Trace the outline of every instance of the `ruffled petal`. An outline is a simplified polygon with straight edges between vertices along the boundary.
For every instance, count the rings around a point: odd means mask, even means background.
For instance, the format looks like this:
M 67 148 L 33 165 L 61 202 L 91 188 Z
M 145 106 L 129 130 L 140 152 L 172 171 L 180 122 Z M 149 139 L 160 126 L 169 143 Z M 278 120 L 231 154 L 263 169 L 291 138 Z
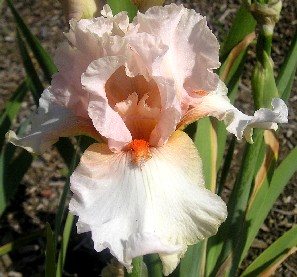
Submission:
M 58 141 L 59 137 L 66 137 L 83 134 L 87 135 L 99 140 L 101 137 L 93 126 L 91 120 L 76 116 L 70 111 L 64 107 L 53 103 L 53 99 L 49 90 L 45 90 L 42 95 L 39 101 L 39 107 L 36 114 L 31 117 L 32 125 L 30 133 L 23 137 L 18 137 L 13 131 L 9 131 L 7 134 L 8 141 L 29 151 L 40 155 L 52 145 Z
M 158 59 L 159 65 L 154 68 L 159 72 L 153 72 L 153 75 L 160 75 L 168 79 L 174 79 L 176 83 L 176 88 L 180 94 L 184 93 L 184 88 L 189 94 L 193 91 L 203 90 L 208 91 L 214 90 L 218 82 L 218 76 L 211 71 L 220 66 L 218 53 L 219 49 L 219 44 L 216 38 L 207 26 L 205 17 L 198 14 L 193 10 L 187 9 L 180 5 L 172 4 L 164 7 L 152 7 L 144 14 L 139 13 L 132 24 L 136 25 L 139 33 L 145 33 L 153 35 L 159 39 L 163 45 L 168 47 L 167 52 Z
M 249 116 L 241 112 L 232 105 L 226 95 L 227 88 L 221 81 L 216 90 L 202 98 L 202 102 L 196 105 L 193 102 L 193 107 L 185 114 L 178 126 L 178 129 L 182 129 L 190 123 L 204 117 L 211 116 L 215 117 L 220 120 L 224 120 L 227 130 L 235 135 L 239 140 L 244 136 L 247 141 L 252 143 L 253 128 L 273 129 L 275 130 L 278 128 L 277 123 L 288 123 L 288 110 L 286 105 L 282 99 L 276 98 L 272 99 L 272 104 L 273 110 L 262 108 L 256 111 L 253 116 Z
M 107 138 L 109 147 L 114 151 L 119 151 L 132 140 L 131 134 L 120 115 L 115 111 L 111 107 L 105 91 L 107 81 L 115 71 L 123 65 L 124 61 L 120 56 L 117 57 L 111 56 L 99 59 L 92 62 L 85 73 L 82 76 L 82 83 L 84 87 L 90 94 L 88 110 L 89 115 L 95 127 L 101 135 Z
M 70 211 L 79 216 L 78 225 L 78 232 L 91 231 L 95 249 L 99 252 L 108 247 L 114 256 L 130 270 L 133 257 L 150 253 L 159 253 L 163 262 L 163 272 L 167 275 L 172 272 L 185 252 L 188 245 L 194 244 L 203 239 L 216 233 L 219 225 L 226 219 L 226 204 L 216 195 L 205 189 L 200 158 L 192 141 L 185 133 L 177 131 L 170 138 L 166 144 L 161 147 L 151 148 L 152 158 L 148 160 L 139 168 L 132 160 L 131 152 L 112 153 L 105 144 L 94 144 L 85 152 L 78 167 L 71 177 L 71 190 L 75 193 L 70 203 Z

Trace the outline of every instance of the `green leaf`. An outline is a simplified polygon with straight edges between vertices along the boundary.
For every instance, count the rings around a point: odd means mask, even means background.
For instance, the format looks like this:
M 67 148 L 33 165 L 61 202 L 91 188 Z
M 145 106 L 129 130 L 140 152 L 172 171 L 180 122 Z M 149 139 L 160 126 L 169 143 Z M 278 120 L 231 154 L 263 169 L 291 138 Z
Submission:
M 254 69 L 252 76 L 251 82 L 255 106 L 256 110 L 264 107 L 267 108 L 271 108 L 271 104 L 272 98 L 278 98 L 279 96 L 275 81 L 273 69 L 273 63 L 270 57 L 264 51 L 261 57 L 261 61 L 258 60 Z
M 252 16 L 246 9 L 244 5 L 243 3 L 237 13 L 227 37 L 224 41 L 222 48 L 221 46 L 220 59 L 222 61 L 224 61 L 229 53 L 239 42 L 243 40 L 243 38 L 254 31 L 256 24 L 256 22 Z
M 72 214 L 68 213 L 66 221 L 64 228 L 63 234 L 61 247 L 59 253 L 58 262 L 57 266 L 56 277 L 62 277 L 63 275 L 63 269 L 64 267 L 67 250 L 69 239 L 71 233 L 74 217 Z
M 228 88 L 228 97 L 231 103 L 234 103 L 238 90 L 244 66 L 244 64 L 247 54 L 247 50 L 254 38 L 254 34 L 251 33 L 244 37 L 243 36 L 243 40 L 234 47 L 230 52 L 228 56 L 223 64 L 219 70 L 220 78 L 224 81 Z M 217 172 L 220 168 L 222 163 L 225 147 L 227 135 L 225 124 L 222 122 L 218 122 L 216 127 L 217 139 Z
M 185 255 L 182 259 L 180 264 L 179 273 L 179 277 L 203 277 L 204 275 L 204 265 L 206 241 L 202 241 L 196 245 L 193 245 L 189 246 Z
M 57 69 L 52 60 L 50 56 L 44 49 L 37 38 L 31 32 L 15 8 L 11 0 L 7 0 L 8 6 L 9 6 L 14 17 L 18 28 L 21 32 L 22 34 L 25 38 L 42 69 L 44 73 L 46 78 L 49 82 L 51 81 L 51 77 L 57 70 Z
M 294 37 L 291 43 L 290 48 L 287 55 L 286 54 L 285 60 L 281 67 L 280 71 L 277 77 L 276 82 L 279 93 L 279 94 L 284 101 L 287 101 L 289 97 L 292 87 L 297 67 L 297 29 L 296 29 Z
M 75 149 L 69 138 L 63 137 L 61 137 L 57 143 L 55 145 L 68 168 L 71 168 L 72 164 L 72 158 L 75 152 Z
M 132 4 L 130 0 L 120 0 L 122 1 L 116 0 L 108 0 L 107 2 L 111 8 L 114 16 L 115 15 L 119 13 L 119 12 L 126 11 L 128 12 L 128 14 L 130 21 L 131 22 L 136 15 L 137 13 L 137 8 L 136 6 Z
M 45 256 L 46 254 L 45 271 L 45 277 L 51 277 L 55 276 L 56 271 L 55 254 L 55 246 L 53 233 L 49 223 L 47 221 L 46 226 L 46 235 L 47 239 L 46 250 Z
M 23 246 L 28 244 L 37 239 L 44 236 L 44 230 L 38 230 L 40 231 L 33 232 L 20 238 L 6 244 L 2 246 L 0 246 L 0 256 L 4 255 Z
M 32 163 L 33 159 L 32 155 L 25 150 L 21 150 L 19 154 L 12 160 L 12 158 L 14 155 L 16 147 L 13 144 L 9 144 L 2 148 L 0 155 L 0 217 L 5 209 L 9 201 L 15 192 L 20 182 Z
M 147 266 L 148 272 L 148 276 L 159 277 L 163 277 L 162 270 L 162 265 L 158 254 L 150 254 L 144 256 L 144 261 Z
M 142 277 L 142 267 L 143 257 L 141 256 L 139 257 L 137 257 L 132 260 L 132 264 L 133 268 L 131 273 L 127 275 L 130 277 Z
M 38 106 L 40 96 L 44 89 L 44 88 L 34 67 L 33 63 L 27 50 L 27 48 L 23 40 L 20 35 L 19 31 L 17 31 L 17 38 L 21 56 L 22 57 L 23 65 L 27 74 L 30 78 L 31 82 L 31 89 L 35 103 Z
M 249 266 L 239 277 L 246 277 L 261 276 L 261 274 L 266 273 L 265 277 L 269 271 L 269 277 L 273 272 L 273 267 L 278 265 L 281 262 L 289 255 L 296 251 L 297 241 L 297 225 L 288 231 L 278 239 L 263 252 L 256 260 L 252 262 Z
M 59 204 L 55 219 L 55 244 L 57 241 L 58 237 L 60 233 L 62 223 L 65 212 L 65 208 L 67 197 L 69 193 L 70 187 L 70 177 L 76 166 L 78 161 L 78 153 L 76 152 L 75 151 L 72 155 L 71 163 L 70 163 L 67 180 L 65 183 L 61 198 Z M 80 139 L 78 142 L 79 145 L 80 141 Z
M 221 174 L 217 187 L 218 187 L 217 191 L 218 195 L 222 195 L 221 194 L 225 185 L 226 180 L 228 175 L 230 171 L 231 164 L 233 157 L 236 140 L 236 138 L 237 137 L 233 136 L 228 148 L 228 149 L 222 168 Z
M 245 212 L 247 206 L 257 162 L 258 155 L 263 139 L 263 130 L 255 130 L 254 135 L 254 144 L 248 144 L 243 155 L 241 167 L 235 184 L 228 203 L 228 216 L 226 221 L 220 227 L 217 235 L 209 239 L 209 244 L 213 249 L 208 252 L 207 260 L 208 259 L 216 261 L 216 267 L 213 269 L 208 266 L 207 270 L 207 275 L 223 274 L 229 270 L 231 260 L 230 259 L 230 255 L 240 241 L 245 239 L 241 237 L 242 234 L 241 229 L 243 224 Z M 230 276 L 233 276 L 234 272 L 230 272 Z M 223 264 L 223 263 L 227 258 L 227 262 Z
M 27 171 L 31 164 L 33 160 L 33 156 L 24 150 L 20 150 L 16 156 L 15 154 L 16 150 L 15 146 L 11 144 L 7 144 L 1 149 L 0 158 L 0 215 L 2 214 L 6 207 L 10 199 L 13 195 L 22 179 L 24 175 Z M 10 106 L 17 109 L 11 111 L 11 114 L 8 110 L 5 116 L 15 116 L 20 105 L 13 106 Z M 19 134 L 22 134 L 23 130 L 21 125 L 19 132 Z M 26 128 L 28 121 L 23 124 L 24 129 Z M 10 124 L 7 124 L 8 129 Z
M 216 173 L 217 175 L 216 166 L 217 144 L 215 130 L 215 125 L 216 123 L 214 119 L 213 121 L 209 118 L 203 118 L 196 123 L 198 124 L 197 131 L 195 137 L 194 142 L 197 148 L 203 163 L 205 183 L 206 188 L 210 189 L 211 191 L 215 191 L 216 181 Z
M 10 128 L 13 121 L 17 115 L 18 112 L 21 106 L 21 104 L 28 90 L 29 79 L 25 78 L 13 94 L 13 95 L 5 104 L 5 106 L 1 114 L 0 119 L 0 149 L 1 149 L 4 143 L 5 139 L 5 135 L 8 131 Z
M 254 199 L 246 213 L 245 220 L 245 224 L 242 229 L 242 234 L 246 234 L 245 245 L 244 249 L 241 254 L 241 260 L 243 259 L 258 231 L 262 225 L 273 205 L 283 190 L 286 185 L 297 169 L 297 145 L 281 163 L 276 169 L 269 185 L 267 178 L 266 179 L 256 195 Z

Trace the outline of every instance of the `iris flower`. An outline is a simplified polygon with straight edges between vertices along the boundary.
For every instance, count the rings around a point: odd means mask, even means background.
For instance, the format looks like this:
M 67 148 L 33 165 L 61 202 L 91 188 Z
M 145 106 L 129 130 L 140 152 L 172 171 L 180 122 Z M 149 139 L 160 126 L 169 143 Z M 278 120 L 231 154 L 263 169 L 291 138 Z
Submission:
M 70 22 L 70 29 L 66 35 L 66 41 L 58 47 L 55 58 L 58 71 L 54 76 L 50 87 L 43 92 L 37 112 L 33 117 L 31 133 L 21 138 L 11 131 L 7 135 L 11 142 L 35 153 L 42 153 L 61 137 L 84 134 L 99 140 L 85 151 L 71 178 L 71 189 L 73 193 L 69 208 L 78 218 L 77 229 L 79 233 L 91 231 L 95 250 L 100 251 L 106 248 L 130 271 L 132 258 L 150 253 L 158 253 L 163 264 L 163 271 L 166 276 L 176 268 L 187 247 L 215 234 L 227 215 L 226 205 L 219 197 L 205 188 L 201 159 L 192 141 L 183 130 L 186 125 L 203 117 L 212 116 L 225 121 L 227 130 L 241 139 L 244 135 L 251 142 L 252 129 L 256 127 L 277 129 L 277 123 L 287 122 L 287 108 L 281 99 L 274 99 L 272 103 L 274 110 L 260 109 L 252 116 L 245 115 L 231 105 L 226 95 L 227 89 L 213 70 L 220 66 L 218 55 L 219 45 L 216 38 L 207 26 L 206 19 L 194 11 L 173 4 L 163 7 L 151 7 L 145 14 L 139 12 L 131 24 L 125 11 L 113 16 L 108 5 L 104 6 L 101 17 Z

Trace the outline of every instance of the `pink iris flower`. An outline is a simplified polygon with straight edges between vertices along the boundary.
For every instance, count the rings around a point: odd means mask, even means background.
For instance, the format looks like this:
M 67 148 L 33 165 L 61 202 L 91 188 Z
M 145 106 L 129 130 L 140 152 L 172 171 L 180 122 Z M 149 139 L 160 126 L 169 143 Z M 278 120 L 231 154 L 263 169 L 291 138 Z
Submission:
M 84 134 L 99 140 L 85 151 L 78 166 L 71 177 L 71 189 L 73 193 L 69 208 L 78 218 L 77 228 L 79 233 L 91 231 L 95 250 L 100 251 L 106 248 L 130 271 L 132 258 L 150 253 L 158 253 L 163 264 L 163 271 L 166 276 L 176 268 L 187 247 L 215 234 L 227 215 L 226 205 L 219 197 L 205 188 L 201 160 L 193 142 L 182 130 L 188 124 L 203 117 L 212 116 L 225 121 L 227 130 L 236 135 L 238 139 L 244 137 L 251 142 L 252 128 L 277 129 L 277 123 L 287 122 L 287 107 L 281 99 L 273 99 L 273 110 L 260 109 L 252 116 L 245 115 L 231 105 L 226 95 L 227 89 L 213 70 L 219 67 L 219 43 L 207 25 L 205 17 L 181 6 L 172 4 L 164 7 L 153 7 L 143 14 L 139 12 L 131 24 L 125 11 L 113 16 L 108 5 L 104 6 L 101 17 L 70 22 L 70 29 L 66 35 L 66 41 L 57 48 L 55 59 L 59 72 L 55 74 L 51 85 L 42 95 L 37 113 L 33 116 L 31 132 L 27 136 L 19 137 L 11 130 L 7 136 L 11 142 L 35 153 L 42 153 L 61 137 Z

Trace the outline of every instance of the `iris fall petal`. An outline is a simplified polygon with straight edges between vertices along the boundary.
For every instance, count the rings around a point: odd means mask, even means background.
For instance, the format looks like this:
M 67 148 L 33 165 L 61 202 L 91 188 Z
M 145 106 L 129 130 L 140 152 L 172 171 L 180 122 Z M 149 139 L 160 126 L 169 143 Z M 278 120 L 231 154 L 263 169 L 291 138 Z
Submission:
M 141 167 L 135 165 L 132 161 L 131 152 L 112 153 L 105 144 L 94 144 L 85 152 L 78 167 L 71 177 L 71 190 L 75 193 L 70 203 L 70 211 L 79 216 L 78 228 L 80 232 L 91 231 L 95 249 L 100 251 L 108 247 L 113 255 L 130 270 L 133 257 L 150 253 L 159 253 L 163 262 L 163 272 L 167 275 L 173 271 L 186 250 L 187 246 L 197 242 L 216 233 L 219 225 L 225 220 L 227 212 L 225 203 L 217 196 L 204 188 L 201 160 L 191 139 L 184 132 L 176 131 L 164 146 L 151 149 L 152 157 Z

